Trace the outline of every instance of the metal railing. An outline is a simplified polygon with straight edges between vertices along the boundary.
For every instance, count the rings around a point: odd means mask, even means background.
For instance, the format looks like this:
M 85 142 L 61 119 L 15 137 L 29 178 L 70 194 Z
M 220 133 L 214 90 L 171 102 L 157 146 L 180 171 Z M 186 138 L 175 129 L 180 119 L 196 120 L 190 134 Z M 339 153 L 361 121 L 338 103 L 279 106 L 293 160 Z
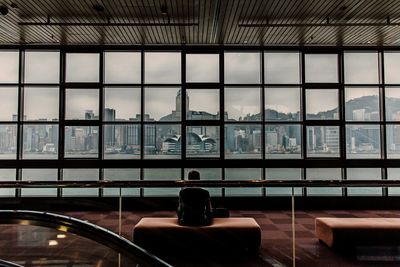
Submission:
M 163 187 L 167 188 L 182 187 L 260 187 L 264 188 L 273 187 L 285 187 L 289 188 L 298 187 L 400 187 L 400 180 L 257 180 L 252 180 L 219 181 L 211 180 L 192 181 L 184 180 L 168 181 L 162 180 L 140 181 L 120 181 L 116 180 L 86 181 L 10 181 L 0 181 L 0 188 L 146 188 Z

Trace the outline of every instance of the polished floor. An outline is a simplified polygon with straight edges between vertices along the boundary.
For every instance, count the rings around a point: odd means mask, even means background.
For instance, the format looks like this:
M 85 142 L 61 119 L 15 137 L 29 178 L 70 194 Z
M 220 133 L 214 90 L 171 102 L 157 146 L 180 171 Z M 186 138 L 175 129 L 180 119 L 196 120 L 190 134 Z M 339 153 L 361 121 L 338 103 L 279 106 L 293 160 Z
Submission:
M 315 228 L 314 221 L 316 217 L 400 217 L 400 211 L 376 210 L 322 210 L 320 211 L 295 211 L 295 225 L 296 255 L 295 262 L 296 266 L 367 266 L 400 266 L 400 249 L 391 247 L 369 248 L 358 248 L 355 255 L 342 255 L 334 252 L 318 241 L 314 233 Z M 293 266 L 292 233 L 292 223 L 291 211 L 244 211 L 235 210 L 231 211 L 231 217 L 254 217 L 262 229 L 262 238 L 261 249 L 258 257 L 244 257 L 238 256 L 231 259 L 210 259 L 201 254 L 198 258 L 180 259 L 167 259 L 175 266 L 272 266 L 276 267 L 283 266 Z M 118 212 L 67 212 L 63 214 L 86 220 L 114 231 L 118 233 Z M 133 227 L 142 217 L 168 217 L 175 216 L 174 211 L 159 211 L 145 212 L 141 211 L 129 212 L 124 211 L 122 215 L 122 225 L 121 232 L 124 237 L 131 239 Z

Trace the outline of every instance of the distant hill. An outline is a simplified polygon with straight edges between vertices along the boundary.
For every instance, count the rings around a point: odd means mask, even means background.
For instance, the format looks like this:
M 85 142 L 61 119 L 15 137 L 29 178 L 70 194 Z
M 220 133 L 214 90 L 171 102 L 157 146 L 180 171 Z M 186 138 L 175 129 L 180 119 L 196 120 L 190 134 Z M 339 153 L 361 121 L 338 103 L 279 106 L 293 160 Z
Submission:
M 353 110 L 361 109 L 365 109 L 365 113 L 377 112 L 379 107 L 379 97 L 375 95 L 376 96 L 364 96 L 347 101 L 345 110 L 347 118 L 352 118 L 353 114 Z M 287 113 L 279 112 L 273 109 L 265 109 L 265 117 L 270 120 L 299 120 L 299 113 Z M 394 113 L 400 110 L 400 98 L 386 98 L 386 107 L 388 114 Z M 318 114 L 308 114 L 309 119 L 326 118 L 333 118 L 335 113 L 338 113 L 337 108 L 333 109 L 317 113 Z M 261 116 L 259 112 L 258 114 L 248 115 L 242 119 L 245 121 L 249 121 L 260 120 Z

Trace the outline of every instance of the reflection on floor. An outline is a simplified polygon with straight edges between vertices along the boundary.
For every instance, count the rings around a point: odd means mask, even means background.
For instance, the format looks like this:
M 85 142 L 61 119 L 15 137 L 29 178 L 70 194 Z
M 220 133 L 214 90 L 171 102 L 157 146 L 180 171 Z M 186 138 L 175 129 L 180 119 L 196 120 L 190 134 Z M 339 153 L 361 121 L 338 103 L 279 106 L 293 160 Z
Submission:
M 350 256 L 335 253 L 316 239 L 314 232 L 314 218 L 319 217 L 400 217 L 400 211 L 389 211 L 375 210 L 361 211 L 327 210 L 325 211 L 296 211 L 296 266 L 338 266 L 342 267 L 349 266 L 400 266 L 400 249 L 391 247 L 367 248 L 357 248 L 357 255 Z M 259 256 L 248 258 L 238 255 L 234 258 L 219 260 L 211 259 L 202 255 L 195 259 L 169 259 L 169 262 L 175 266 L 232 266 L 236 267 L 243 266 L 249 267 L 258 266 L 292 266 L 292 238 L 291 211 L 231 211 L 231 217 L 254 217 L 262 228 L 262 246 Z M 118 212 L 65 212 L 64 214 L 94 223 L 109 229 L 118 233 L 118 222 L 119 216 Z M 176 215 L 173 211 L 164 211 L 150 212 L 137 211 L 133 212 L 122 212 L 122 235 L 131 240 L 133 226 L 143 217 L 171 217 Z M 87 243 L 86 247 L 74 248 L 75 253 L 87 251 Z M 1 249 L 5 252 L 6 240 L 0 241 L 4 245 Z M 103 266 L 107 266 L 103 260 Z M 23 253 L 23 249 L 18 252 Z

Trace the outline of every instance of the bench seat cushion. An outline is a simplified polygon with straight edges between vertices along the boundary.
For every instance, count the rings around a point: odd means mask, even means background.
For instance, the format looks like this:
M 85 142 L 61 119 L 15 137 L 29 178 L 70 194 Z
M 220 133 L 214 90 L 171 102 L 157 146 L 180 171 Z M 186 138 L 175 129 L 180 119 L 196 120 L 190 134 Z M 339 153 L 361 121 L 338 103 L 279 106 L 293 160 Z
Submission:
M 166 251 L 194 251 L 203 250 L 220 252 L 226 250 L 237 249 L 249 251 L 253 252 L 258 251 L 261 240 L 261 228 L 253 218 L 214 218 L 212 225 L 206 226 L 182 226 L 178 224 L 177 218 L 143 218 L 134 226 L 133 239 L 134 242 L 143 248 L 153 252 Z
M 316 218 L 315 223 L 316 234 L 319 240 L 323 242 L 330 247 L 336 248 L 363 245 L 367 246 L 384 245 L 391 246 L 400 245 L 400 218 Z

